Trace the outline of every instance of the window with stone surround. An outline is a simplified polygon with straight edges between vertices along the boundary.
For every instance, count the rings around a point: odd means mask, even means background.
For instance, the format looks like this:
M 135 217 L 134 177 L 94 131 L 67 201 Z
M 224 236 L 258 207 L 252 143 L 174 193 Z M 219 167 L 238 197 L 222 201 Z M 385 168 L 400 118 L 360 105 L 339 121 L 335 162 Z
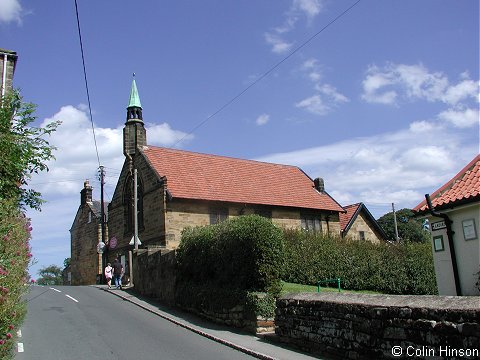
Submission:
M 321 217 L 319 214 L 303 213 L 301 215 L 301 228 L 306 231 L 318 232 L 322 232 Z
M 223 221 L 225 221 L 228 217 L 228 209 L 226 208 L 211 208 L 210 211 L 210 224 L 217 224 Z

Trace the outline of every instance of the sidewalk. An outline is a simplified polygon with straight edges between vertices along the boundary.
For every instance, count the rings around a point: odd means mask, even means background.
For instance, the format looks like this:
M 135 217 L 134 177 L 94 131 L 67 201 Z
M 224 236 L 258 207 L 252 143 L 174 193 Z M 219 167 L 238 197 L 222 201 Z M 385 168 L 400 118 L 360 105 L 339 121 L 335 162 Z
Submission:
M 109 289 L 106 286 L 98 285 L 96 287 L 117 296 L 138 306 L 177 325 L 181 326 L 200 335 L 238 350 L 260 359 L 269 360 L 296 360 L 319 359 L 315 357 L 287 347 L 283 344 L 273 341 L 274 334 L 267 335 L 261 338 L 238 330 L 234 328 L 225 326 L 207 321 L 195 315 L 173 308 L 168 307 L 157 302 L 151 299 L 136 295 L 133 291 L 127 288 L 124 290 Z M 272 338 L 269 342 L 268 338 Z

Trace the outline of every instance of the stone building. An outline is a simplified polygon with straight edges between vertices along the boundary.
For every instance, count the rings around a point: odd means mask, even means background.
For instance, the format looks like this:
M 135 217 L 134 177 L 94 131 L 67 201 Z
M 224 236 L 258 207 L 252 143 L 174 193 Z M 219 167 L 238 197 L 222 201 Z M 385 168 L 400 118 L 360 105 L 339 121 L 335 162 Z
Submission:
M 8 50 L 2 49 L 0 47 L 0 93 L 2 97 L 7 93 L 12 90 L 13 86 L 13 79 L 17 60 L 17 56 L 16 52 Z
M 102 238 L 101 221 L 101 202 L 92 199 L 92 188 L 87 180 L 85 181 L 84 187 L 81 191 L 80 204 L 70 231 L 71 237 L 71 251 L 70 276 L 69 283 L 73 285 L 90 285 L 97 283 L 97 275 L 102 274 L 102 255 L 98 254 L 97 247 Z M 108 228 L 106 234 L 108 239 Z
M 348 237 L 354 239 L 363 241 L 365 240 L 377 243 L 387 240 L 387 236 L 368 209 L 364 203 L 356 203 L 348 206 L 344 206 L 346 213 L 340 213 L 340 218 L 341 234 L 344 238 Z
M 142 109 L 136 85 L 133 80 L 123 135 L 125 161 L 109 207 L 109 221 L 110 237 L 116 239 L 115 256 L 124 257 L 133 246 L 129 245 L 134 235 L 134 173 L 137 172 L 137 195 L 138 233 L 142 246 L 174 249 L 179 245 L 182 230 L 188 226 L 213 224 L 231 217 L 255 213 L 272 219 L 274 223 L 286 228 L 298 228 L 340 235 L 339 214 L 345 211 L 325 190 L 322 179 L 313 180 L 298 167 L 286 165 L 268 163 L 152 146 L 148 146 L 142 115 Z

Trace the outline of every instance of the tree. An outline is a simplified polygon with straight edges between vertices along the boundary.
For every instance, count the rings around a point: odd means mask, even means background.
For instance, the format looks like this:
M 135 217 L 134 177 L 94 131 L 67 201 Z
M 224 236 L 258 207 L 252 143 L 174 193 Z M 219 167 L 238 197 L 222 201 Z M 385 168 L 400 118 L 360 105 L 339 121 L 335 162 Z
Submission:
M 30 125 L 37 119 L 34 113 L 37 107 L 33 104 L 24 102 L 18 90 L 14 90 L 0 100 L 0 201 L 12 198 L 16 200 L 21 208 L 27 206 L 33 209 L 40 210 L 43 201 L 39 192 L 27 187 L 33 173 L 49 170 L 46 162 L 54 158 L 53 153 L 54 148 L 44 137 L 55 131 L 61 122 L 52 122 L 43 127 L 35 127 Z
M 41 285 L 59 285 L 63 284 L 62 271 L 62 270 L 59 266 L 55 265 L 51 265 L 46 267 L 41 268 L 38 272 L 39 278 L 37 279 L 37 283 Z
M 71 262 L 71 258 L 65 258 L 64 261 L 64 269 L 68 268 L 70 266 Z
M 422 223 L 419 219 L 415 218 L 414 213 L 409 209 L 406 208 L 396 211 L 398 235 L 402 241 L 422 242 L 426 242 L 430 240 L 429 232 L 424 229 Z M 377 221 L 386 234 L 388 239 L 395 240 L 395 232 L 393 212 L 389 212 L 378 219 Z

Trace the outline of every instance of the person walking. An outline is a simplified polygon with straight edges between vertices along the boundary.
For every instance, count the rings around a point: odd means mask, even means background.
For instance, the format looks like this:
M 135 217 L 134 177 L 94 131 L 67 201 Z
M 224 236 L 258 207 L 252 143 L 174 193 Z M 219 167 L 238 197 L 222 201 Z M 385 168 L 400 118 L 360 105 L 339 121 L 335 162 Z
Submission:
M 113 268 L 113 272 L 115 279 L 116 290 L 117 289 L 122 289 L 122 285 L 121 278 L 123 274 L 123 265 L 116 259 L 114 260 Z
M 107 282 L 108 288 L 111 288 L 111 280 L 113 276 L 113 269 L 110 263 L 108 263 L 106 267 L 104 272 Z

